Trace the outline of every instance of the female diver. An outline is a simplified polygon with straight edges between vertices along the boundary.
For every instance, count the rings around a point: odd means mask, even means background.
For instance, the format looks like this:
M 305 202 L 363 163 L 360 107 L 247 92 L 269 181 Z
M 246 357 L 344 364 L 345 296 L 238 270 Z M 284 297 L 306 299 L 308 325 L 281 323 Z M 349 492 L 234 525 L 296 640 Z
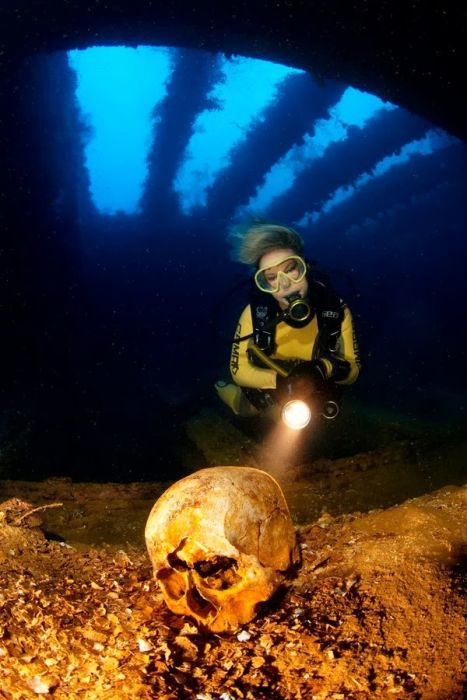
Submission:
M 251 416 L 261 414 L 277 417 L 278 409 L 290 398 L 299 398 L 312 404 L 325 418 L 334 418 L 339 410 L 339 401 L 343 386 L 356 382 L 360 369 L 359 353 L 350 310 L 332 289 L 327 280 L 316 272 L 304 256 L 304 244 L 299 234 L 289 227 L 266 223 L 251 225 L 244 233 L 234 234 L 238 242 L 236 259 L 255 268 L 254 284 L 249 303 L 240 316 L 231 353 L 230 368 L 233 384 L 220 381 L 215 385 L 218 396 L 239 416 Z

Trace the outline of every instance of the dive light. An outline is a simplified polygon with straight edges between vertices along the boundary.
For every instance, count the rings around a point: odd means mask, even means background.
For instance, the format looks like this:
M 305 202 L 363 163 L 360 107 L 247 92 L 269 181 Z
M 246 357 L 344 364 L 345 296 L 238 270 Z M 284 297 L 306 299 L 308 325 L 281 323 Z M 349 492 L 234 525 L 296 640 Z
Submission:
M 302 430 L 309 424 L 312 418 L 312 410 L 306 402 L 300 399 L 292 399 L 284 404 L 281 413 L 281 418 L 287 427 L 293 430 Z M 339 405 L 333 400 L 327 400 L 321 407 L 320 414 L 324 419 L 331 420 L 336 418 L 339 412 Z
M 298 431 L 304 429 L 310 422 L 314 413 L 318 413 L 324 418 L 328 420 L 332 420 L 336 418 L 340 411 L 339 404 L 334 400 L 330 398 L 318 400 L 318 407 L 312 409 L 307 402 L 300 399 L 291 398 L 285 402 L 281 410 L 281 418 L 284 424 L 291 429 Z M 272 369 L 283 378 L 288 378 L 289 372 L 271 358 L 256 345 L 252 345 L 249 350 L 261 361 L 263 365 Z
M 312 416 L 310 407 L 303 401 L 298 399 L 294 399 L 287 402 L 282 408 L 281 417 L 286 426 L 293 430 L 301 430 L 308 425 Z

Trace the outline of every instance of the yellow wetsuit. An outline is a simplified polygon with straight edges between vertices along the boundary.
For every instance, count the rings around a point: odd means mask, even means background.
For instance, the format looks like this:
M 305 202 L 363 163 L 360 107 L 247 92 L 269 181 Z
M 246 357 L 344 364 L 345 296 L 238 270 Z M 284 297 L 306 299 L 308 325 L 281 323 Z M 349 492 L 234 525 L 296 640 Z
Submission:
M 341 332 L 333 356 L 348 363 L 348 373 L 342 378 L 334 380 L 332 361 L 325 354 L 321 356 L 318 340 L 318 325 L 316 314 L 308 324 L 300 328 L 293 327 L 281 320 L 275 328 L 275 349 L 270 356 L 272 360 L 285 361 L 308 361 L 314 359 L 321 359 L 329 379 L 339 385 L 349 385 L 356 381 L 360 370 L 360 362 L 357 342 L 350 310 L 344 305 L 344 315 L 341 326 Z M 248 350 L 253 343 L 253 338 L 233 343 L 230 361 L 230 371 L 235 384 L 217 383 L 216 389 L 220 398 L 237 414 L 246 416 L 258 414 L 258 410 L 252 406 L 243 394 L 240 387 L 264 390 L 276 388 L 277 374 L 275 370 L 258 366 L 251 361 Z M 251 309 L 249 304 L 242 312 L 236 331 L 235 337 L 240 338 L 254 333 Z
M 318 324 L 316 314 L 306 326 L 299 328 L 292 327 L 283 321 L 279 322 L 275 328 L 275 349 L 270 358 L 278 360 L 300 360 L 304 361 L 320 358 L 317 341 L 318 337 Z M 248 353 L 248 348 L 254 341 L 251 339 L 233 343 L 230 364 L 230 368 L 233 380 L 240 386 L 261 389 L 275 389 L 277 373 L 273 369 L 257 367 L 250 359 Z M 350 310 L 344 306 L 344 316 L 341 326 L 341 332 L 334 355 L 340 359 L 349 362 L 349 371 L 347 376 L 336 383 L 344 385 L 352 384 L 357 379 L 360 369 L 359 353 Z M 235 337 L 240 338 L 253 332 L 252 314 L 250 304 L 243 311 L 238 324 Z M 326 364 L 326 355 L 321 358 Z M 333 371 L 329 365 L 329 375 Z

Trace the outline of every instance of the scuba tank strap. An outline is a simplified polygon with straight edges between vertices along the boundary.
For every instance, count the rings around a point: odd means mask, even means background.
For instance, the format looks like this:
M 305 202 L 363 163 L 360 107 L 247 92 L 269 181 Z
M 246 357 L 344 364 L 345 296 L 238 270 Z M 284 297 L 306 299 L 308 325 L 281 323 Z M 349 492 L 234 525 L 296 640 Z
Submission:
M 316 311 L 319 335 L 317 346 L 320 353 L 332 353 L 336 352 L 338 343 L 341 333 L 341 328 L 344 317 L 344 302 L 326 281 L 317 278 L 313 278 L 310 284 L 311 289 L 310 294 L 313 305 Z
M 255 287 L 252 287 L 250 295 L 250 304 L 252 320 L 253 332 L 252 336 L 254 345 L 258 347 L 263 352 L 268 355 L 272 354 L 275 348 L 275 327 L 278 321 L 279 314 L 277 305 L 275 301 L 271 296 L 260 291 Z
M 338 356 L 339 342 L 341 335 L 342 323 L 345 316 L 345 304 L 338 294 L 334 291 L 330 285 L 319 279 L 313 279 L 313 292 L 316 299 L 318 330 L 318 336 L 313 353 L 313 359 L 320 359 L 325 367 L 326 379 L 333 382 L 345 380 L 350 371 L 350 363 Z

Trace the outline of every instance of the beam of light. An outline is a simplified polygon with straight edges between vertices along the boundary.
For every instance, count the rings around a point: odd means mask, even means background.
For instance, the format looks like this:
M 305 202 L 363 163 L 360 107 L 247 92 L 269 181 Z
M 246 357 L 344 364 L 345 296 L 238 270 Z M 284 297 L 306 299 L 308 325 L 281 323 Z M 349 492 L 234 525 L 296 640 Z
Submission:
M 175 178 L 174 187 L 180 198 L 180 205 L 184 214 L 189 214 L 193 208 L 206 206 L 208 191 L 215 181 L 220 171 L 231 164 L 230 156 L 233 148 L 246 139 L 249 133 L 262 119 L 262 114 L 267 107 L 276 97 L 279 86 L 288 76 L 302 71 L 266 61 L 235 56 L 229 59 L 222 55 L 217 56 L 220 71 L 223 77 L 212 89 L 207 98 L 215 101 L 218 106 L 214 109 L 207 109 L 200 113 L 193 124 L 193 134 L 187 146 L 184 160 Z
M 115 47 L 93 47 L 82 50 L 68 51 L 69 64 L 78 77 L 76 95 L 84 127 L 90 130 L 90 137 L 85 136 L 85 163 L 89 173 L 92 201 L 100 213 L 110 215 L 120 212 L 127 214 L 139 213 L 139 204 L 147 174 L 147 157 L 152 144 L 157 118 L 152 115 L 167 93 L 167 85 L 172 71 L 174 55 L 172 49 L 142 46 L 135 48 L 119 46 Z
M 352 197 L 367 184 L 376 178 L 381 177 L 394 168 L 402 166 L 415 156 L 428 156 L 439 150 L 458 143 L 460 141 L 439 129 L 431 129 L 421 138 L 404 145 L 398 152 L 385 157 L 376 164 L 371 171 L 362 173 L 351 183 L 341 186 L 335 190 L 323 204 L 320 210 L 305 213 L 301 219 L 293 224 L 298 226 L 305 227 L 315 222 L 338 206 Z
M 300 457 L 304 444 L 309 444 L 311 437 L 310 429 L 306 430 L 295 430 L 288 427 L 280 420 L 278 420 L 262 443 L 255 456 L 258 464 L 263 469 L 273 476 L 281 481 L 286 481 L 292 477 L 296 478 L 297 472 L 297 465 L 300 461 Z
M 261 212 L 266 211 L 271 202 L 279 196 L 283 195 L 293 187 L 296 177 L 309 166 L 315 160 L 323 157 L 331 144 L 347 140 L 349 127 L 365 128 L 368 122 L 382 112 L 397 109 L 396 106 L 373 95 L 348 87 L 339 101 L 330 109 L 328 118 L 318 120 L 314 125 L 313 131 L 305 133 L 302 144 L 293 146 L 271 169 L 265 176 L 263 183 L 258 187 L 254 196 L 237 210 L 236 215 L 240 217 L 244 216 L 251 212 Z

